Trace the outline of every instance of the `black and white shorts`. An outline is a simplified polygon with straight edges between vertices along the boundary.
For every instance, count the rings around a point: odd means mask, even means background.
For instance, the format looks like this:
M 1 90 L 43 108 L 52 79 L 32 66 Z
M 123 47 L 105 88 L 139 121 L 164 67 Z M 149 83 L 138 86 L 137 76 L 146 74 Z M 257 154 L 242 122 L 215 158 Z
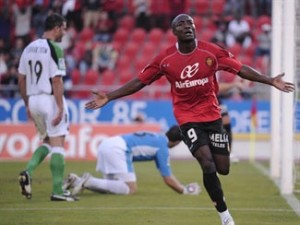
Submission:
M 204 145 L 209 145 L 212 153 L 215 154 L 229 155 L 230 152 L 228 134 L 223 128 L 222 121 L 223 120 L 219 119 L 214 121 L 208 122 L 196 122 L 188 123 L 181 125 L 181 129 L 183 137 L 184 142 L 188 147 L 192 154 L 200 147 Z

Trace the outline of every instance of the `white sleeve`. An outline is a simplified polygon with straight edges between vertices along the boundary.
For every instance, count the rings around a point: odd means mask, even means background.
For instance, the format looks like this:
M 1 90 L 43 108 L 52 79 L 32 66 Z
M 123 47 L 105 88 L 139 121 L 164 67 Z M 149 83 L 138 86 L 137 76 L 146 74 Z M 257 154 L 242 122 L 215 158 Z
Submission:
M 59 58 L 58 61 L 58 65 L 51 57 L 50 66 L 49 64 L 50 72 L 50 77 L 52 78 L 58 75 L 65 76 L 66 74 L 65 66 L 65 62 L 63 58 Z

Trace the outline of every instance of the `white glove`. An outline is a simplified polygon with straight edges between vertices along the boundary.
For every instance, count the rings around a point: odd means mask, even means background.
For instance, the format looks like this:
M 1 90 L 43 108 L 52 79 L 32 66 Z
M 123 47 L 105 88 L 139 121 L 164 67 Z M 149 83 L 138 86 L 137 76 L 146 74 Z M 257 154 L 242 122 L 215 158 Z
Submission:
M 198 183 L 194 182 L 196 183 L 191 183 L 184 186 L 183 194 L 190 195 L 199 195 L 201 191 L 201 188 Z

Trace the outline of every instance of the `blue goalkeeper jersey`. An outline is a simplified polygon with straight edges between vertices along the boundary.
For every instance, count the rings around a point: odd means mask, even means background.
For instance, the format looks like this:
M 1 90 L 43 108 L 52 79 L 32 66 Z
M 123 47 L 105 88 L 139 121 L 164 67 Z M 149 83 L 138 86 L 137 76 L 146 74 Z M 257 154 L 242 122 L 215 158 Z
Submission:
M 154 160 L 157 168 L 162 176 L 170 176 L 172 173 L 170 165 L 170 161 L 168 145 L 168 138 L 164 134 L 160 134 L 148 132 L 135 132 L 137 133 L 126 134 L 121 136 L 125 141 L 127 145 L 126 155 L 130 157 L 131 156 L 133 161 L 149 161 Z

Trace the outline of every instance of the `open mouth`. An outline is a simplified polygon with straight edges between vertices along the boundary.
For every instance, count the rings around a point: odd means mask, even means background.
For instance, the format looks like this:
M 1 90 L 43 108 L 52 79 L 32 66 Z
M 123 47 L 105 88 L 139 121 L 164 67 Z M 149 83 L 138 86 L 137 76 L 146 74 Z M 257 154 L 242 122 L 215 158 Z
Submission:
M 185 34 L 185 36 L 193 36 L 193 32 L 191 31 L 187 31 L 183 34 Z

